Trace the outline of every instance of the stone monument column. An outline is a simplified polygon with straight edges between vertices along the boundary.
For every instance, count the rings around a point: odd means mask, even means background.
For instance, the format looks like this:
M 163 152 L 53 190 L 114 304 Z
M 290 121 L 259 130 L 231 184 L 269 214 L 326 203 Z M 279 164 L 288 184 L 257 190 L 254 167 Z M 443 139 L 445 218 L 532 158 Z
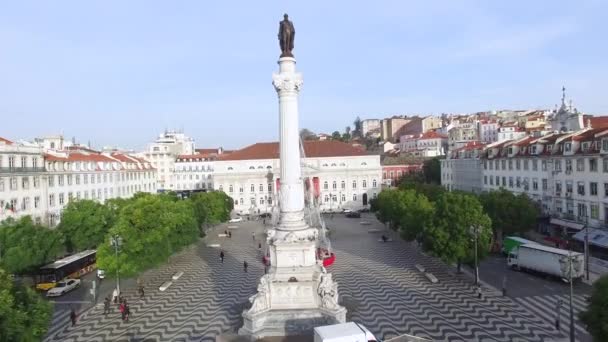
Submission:
M 298 230 L 307 228 L 304 222 L 304 191 L 301 171 L 300 150 L 298 105 L 298 95 L 303 82 L 301 74 L 295 71 L 296 60 L 292 57 L 283 57 L 278 60 L 279 68 L 279 73 L 273 74 L 273 84 L 278 94 L 279 106 L 280 157 L 280 221 L 280 225 L 283 230 Z
M 304 218 L 304 187 L 301 170 L 298 106 L 298 96 L 302 83 L 302 75 L 296 72 L 296 61 L 292 53 L 295 30 L 291 22 L 285 14 L 284 19 L 280 24 L 279 37 L 282 53 L 278 62 L 279 72 L 273 74 L 273 85 L 278 94 L 279 106 L 280 165 L 279 220 L 275 227 L 267 231 L 267 242 L 270 253 L 270 270 L 260 279 L 256 294 L 249 298 L 252 307 L 243 313 L 243 326 L 238 333 L 258 338 L 268 336 L 311 335 L 314 327 L 334 323 L 345 322 L 346 309 L 338 304 L 338 289 L 336 284 L 316 257 L 320 227 L 309 227 Z

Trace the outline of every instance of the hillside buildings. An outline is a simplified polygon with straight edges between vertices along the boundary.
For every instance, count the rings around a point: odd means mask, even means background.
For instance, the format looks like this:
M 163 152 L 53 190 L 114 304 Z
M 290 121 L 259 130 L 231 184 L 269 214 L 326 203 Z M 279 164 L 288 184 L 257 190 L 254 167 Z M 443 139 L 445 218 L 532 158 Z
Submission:
M 597 228 L 608 228 L 608 120 L 604 117 L 586 117 L 565 103 L 562 97 L 562 106 L 546 120 L 551 126 L 552 132 L 544 135 L 534 134 L 524 134 L 515 138 L 484 145 L 470 144 L 450 152 L 447 159 L 441 161 L 442 185 L 449 190 L 460 190 L 476 192 L 504 189 L 516 193 L 524 193 L 537 202 L 544 213 L 552 217 L 551 224 L 573 230 L 579 230 L 586 226 Z

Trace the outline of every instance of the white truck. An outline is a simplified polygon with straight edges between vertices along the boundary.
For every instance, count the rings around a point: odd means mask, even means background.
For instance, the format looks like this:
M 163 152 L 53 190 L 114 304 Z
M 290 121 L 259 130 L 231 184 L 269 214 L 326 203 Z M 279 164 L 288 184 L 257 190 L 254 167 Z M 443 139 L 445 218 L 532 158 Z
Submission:
M 314 328 L 314 342 L 377 342 L 377 340 L 369 330 L 362 325 L 354 322 L 323 326 Z
M 526 244 L 520 245 L 512 249 L 508 256 L 507 262 L 510 267 L 519 270 L 526 270 L 545 274 L 569 280 L 570 258 L 571 262 L 572 274 L 572 279 L 577 279 L 582 277 L 584 273 L 584 255 L 580 253 L 541 245 L 535 244 Z

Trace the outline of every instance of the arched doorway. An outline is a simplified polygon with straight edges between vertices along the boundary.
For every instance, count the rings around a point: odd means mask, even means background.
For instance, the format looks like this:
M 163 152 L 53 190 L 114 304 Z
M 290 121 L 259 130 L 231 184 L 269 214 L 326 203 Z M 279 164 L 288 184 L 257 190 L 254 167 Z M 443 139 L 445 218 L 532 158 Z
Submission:
M 365 193 L 364 193 L 362 198 L 362 202 L 365 207 L 368 203 L 368 195 Z

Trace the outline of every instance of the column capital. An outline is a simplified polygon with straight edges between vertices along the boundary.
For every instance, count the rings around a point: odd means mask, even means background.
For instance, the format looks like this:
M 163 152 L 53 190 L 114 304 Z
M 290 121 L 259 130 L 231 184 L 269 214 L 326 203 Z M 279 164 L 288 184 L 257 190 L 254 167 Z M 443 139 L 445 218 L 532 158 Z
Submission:
M 299 92 L 303 83 L 303 79 L 301 73 L 274 73 L 272 77 L 273 79 L 273 85 L 276 91 L 280 94 L 283 92 Z

